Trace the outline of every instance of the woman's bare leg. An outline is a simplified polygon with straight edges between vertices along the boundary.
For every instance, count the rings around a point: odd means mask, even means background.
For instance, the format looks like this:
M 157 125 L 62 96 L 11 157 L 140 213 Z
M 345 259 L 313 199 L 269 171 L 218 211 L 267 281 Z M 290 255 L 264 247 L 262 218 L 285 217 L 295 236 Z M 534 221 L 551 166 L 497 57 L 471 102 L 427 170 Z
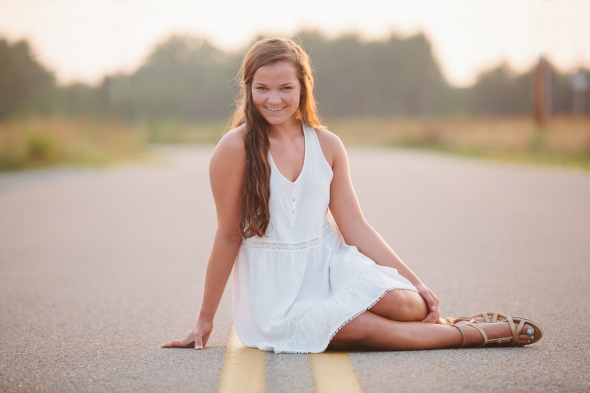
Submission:
M 394 321 L 368 311 L 366 311 L 349 322 L 340 329 L 333 338 L 327 349 L 337 350 L 415 350 L 453 348 L 461 347 L 462 335 L 456 327 L 446 325 L 417 322 L 404 322 Z M 485 331 L 489 338 L 495 338 L 512 336 L 508 322 L 498 322 L 478 325 Z M 461 326 L 466 336 L 466 346 L 471 346 L 483 343 L 483 337 L 475 328 L 468 326 Z M 530 335 L 522 334 L 518 337 L 523 344 L 530 340 Z M 530 329 L 534 330 L 532 326 L 524 324 L 523 333 Z
M 414 291 L 405 289 L 396 289 L 389 291 L 373 306 L 369 310 L 373 313 L 388 319 L 401 322 L 420 321 L 426 317 L 428 313 L 428 307 L 421 295 Z
M 389 290 L 374 306 L 368 309 L 373 313 L 391 320 L 403 322 L 416 321 L 422 321 L 427 315 L 429 311 L 426 303 L 422 296 L 415 291 L 404 289 Z M 446 320 L 439 318 L 438 324 L 450 325 Z
M 333 338 L 327 349 L 334 350 L 408 350 L 431 349 L 458 347 L 462 341 L 462 337 L 458 329 L 450 326 L 418 322 L 402 322 L 391 320 L 370 311 L 366 311 L 349 322 L 340 329 Z

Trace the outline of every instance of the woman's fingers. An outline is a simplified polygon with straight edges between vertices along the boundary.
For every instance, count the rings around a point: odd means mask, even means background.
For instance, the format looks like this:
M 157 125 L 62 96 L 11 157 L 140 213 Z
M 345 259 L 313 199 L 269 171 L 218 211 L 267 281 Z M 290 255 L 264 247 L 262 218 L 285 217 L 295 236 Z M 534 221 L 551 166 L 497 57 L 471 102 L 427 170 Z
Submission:
M 175 340 L 168 343 L 162 344 L 161 348 L 179 347 L 186 347 L 186 345 L 185 340 Z
M 162 345 L 163 348 L 177 347 L 181 348 L 194 347 L 195 343 L 195 335 L 191 332 L 185 339 L 181 340 L 175 340 L 168 343 Z
M 422 321 L 422 322 L 429 323 L 433 323 L 433 324 L 437 322 L 440 315 L 437 308 L 437 311 L 431 311 Z
M 428 291 L 425 298 L 429 307 L 430 311 L 435 311 L 436 309 L 436 305 L 434 300 L 430 291 Z
M 197 332 L 192 335 L 194 344 L 190 346 L 198 350 L 198 349 L 202 349 L 204 345 L 203 341 L 203 337 L 202 333 L 198 332 Z
M 439 320 L 440 316 L 440 308 L 437 306 L 436 310 L 434 314 L 435 314 L 433 319 L 433 323 L 435 323 Z
M 212 331 L 213 330 L 209 330 L 206 334 L 202 336 L 201 341 L 202 347 L 204 347 L 206 345 Z
M 199 332 L 191 331 L 184 340 L 175 340 L 161 345 L 162 348 L 169 348 L 173 347 L 184 348 L 188 348 L 203 349 L 209 337 L 211 329 L 207 334 L 203 335 Z
M 424 300 L 428 308 L 428 313 L 422 322 L 429 323 L 433 323 L 434 319 L 434 314 L 436 310 L 434 299 L 432 295 L 430 290 L 424 286 L 419 287 L 419 293 Z
M 440 317 L 440 301 L 438 297 L 429 289 L 428 290 L 429 294 L 431 297 L 433 301 L 433 306 L 430 306 L 431 313 L 427 316 L 428 322 L 431 323 L 436 323 Z M 430 320 L 428 317 L 431 316 Z
M 431 310 L 427 315 L 421 322 L 428 323 L 430 323 L 430 321 L 432 317 L 433 312 Z
M 432 318 L 431 323 L 435 323 L 439 320 L 440 316 L 440 309 L 439 305 L 440 303 L 436 297 L 435 295 L 434 297 L 436 302 L 436 306 L 435 310 L 432 313 Z
M 420 292 L 420 294 L 425 300 L 427 304 L 430 311 L 435 311 L 436 309 L 435 301 L 434 300 L 430 290 L 426 290 L 428 291 Z
M 440 305 L 440 301 L 437 296 L 433 294 L 435 301 L 436 306 L 435 313 L 434 322 L 432 323 L 436 323 L 439 319 L 441 314 Z
M 432 312 L 432 317 L 430 321 L 430 323 L 436 323 L 440 315 L 438 307 L 436 310 Z
M 439 306 L 440 302 L 438 298 L 433 294 L 431 290 L 428 290 L 421 293 L 422 296 L 425 300 L 429 308 L 429 312 L 426 317 L 421 322 L 430 323 L 436 323 L 440 316 L 440 310 Z
M 437 319 L 436 314 L 437 316 L 437 313 L 432 311 L 428 313 L 428 315 L 420 322 L 431 323 L 436 323 Z

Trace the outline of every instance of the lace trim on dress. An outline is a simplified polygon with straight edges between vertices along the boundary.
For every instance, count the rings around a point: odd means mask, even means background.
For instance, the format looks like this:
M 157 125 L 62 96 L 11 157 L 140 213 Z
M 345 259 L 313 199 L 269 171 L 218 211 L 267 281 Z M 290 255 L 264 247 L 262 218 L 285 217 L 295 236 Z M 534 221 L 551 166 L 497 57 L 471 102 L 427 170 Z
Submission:
M 252 248 L 263 249 L 286 250 L 303 250 L 312 247 L 321 243 L 322 239 L 334 232 L 336 232 L 336 226 L 326 217 L 323 223 L 322 228 L 321 236 L 299 243 L 289 243 L 273 242 L 258 240 L 254 240 L 251 238 L 243 240 L 243 244 Z
M 319 303 L 302 311 L 301 313 L 291 319 L 289 334 L 276 346 L 283 349 L 294 337 L 299 323 L 308 313 L 323 303 Z M 366 311 L 373 306 L 384 297 L 387 292 L 397 289 L 406 289 L 408 288 L 390 287 L 392 288 L 385 289 L 377 299 L 360 311 L 349 318 L 341 324 L 339 326 L 330 336 L 326 344 L 326 348 L 338 331 L 345 325 L 352 320 Z M 360 280 L 364 272 L 369 268 L 370 264 L 367 264 L 358 270 L 353 280 L 338 292 L 334 297 L 336 297 L 356 286 Z M 276 353 L 310 353 L 310 351 L 299 351 L 283 350 L 279 349 Z
M 382 293 L 376 300 L 359 312 L 355 314 L 342 323 L 331 335 L 328 339 L 327 343 L 324 349 L 325 350 L 333 338 L 340 329 L 345 325 L 366 311 L 373 306 L 385 296 L 390 290 L 407 289 L 407 288 L 390 287 L 382 292 Z M 275 353 L 312 353 L 309 351 L 283 350 L 279 350 Z M 300 317 L 298 316 L 292 319 L 292 321 L 298 318 L 297 323 L 310 311 L 314 308 L 312 308 L 305 310 L 303 316 Z M 280 345 L 286 344 L 286 341 L 290 341 L 290 339 L 280 343 Z M 295 331 L 293 330 L 293 336 Z
M 320 303 L 315 305 L 304 310 L 297 315 L 291 319 L 289 332 L 286 338 L 281 341 L 277 346 L 281 347 L 285 346 L 294 336 L 297 328 L 298 323 L 311 311 L 323 303 Z M 355 286 L 359 282 L 362 275 L 369 266 L 369 264 L 367 264 L 358 270 L 353 280 L 338 292 L 335 297 L 348 290 Z

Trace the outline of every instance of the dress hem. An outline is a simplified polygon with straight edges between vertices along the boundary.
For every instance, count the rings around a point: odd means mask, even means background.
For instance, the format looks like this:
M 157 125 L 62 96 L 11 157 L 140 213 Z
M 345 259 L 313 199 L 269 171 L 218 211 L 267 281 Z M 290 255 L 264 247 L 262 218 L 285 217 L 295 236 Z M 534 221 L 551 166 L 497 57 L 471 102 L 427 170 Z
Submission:
M 417 292 L 416 290 L 409 288 L 395 286 L 384 290 L 372 303 L 365 307 L 363 309 L 347 319 L 338 326 L 333 332 L 328 339 L 327 342 L 321 351 L 317 352 L 311 351 L 283 350 L 278 350 L 274 353 L 298 353 L 302 354 L 309 353 L 321 353 L 325 351 L 336 334 L 339 330 L 354 319 L 360 315 L 365 312 L 376 304 L 391 290 L 409 290 Z

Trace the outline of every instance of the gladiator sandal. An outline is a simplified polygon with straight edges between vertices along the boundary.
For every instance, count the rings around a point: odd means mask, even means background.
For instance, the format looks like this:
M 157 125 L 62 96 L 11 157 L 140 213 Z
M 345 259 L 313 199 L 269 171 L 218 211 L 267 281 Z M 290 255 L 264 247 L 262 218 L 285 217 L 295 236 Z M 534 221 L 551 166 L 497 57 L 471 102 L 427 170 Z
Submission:
M 473 316 L 467 317 L 459 317 L 453 320 L 456 322 L 463 321 L 469 321 L 476 318 L 481 317 L 483 317 L 484 321 L 489 323 L 493 322 L 502 321 L 506 320 L 507 316 L 503 314 L 496 312 L 485 312 Z M 499 317 L 502 319 L 498 320 L 498 318 Z M 482 321 L 477 321 L 480 322 Z
M 529 345 L 537 342 L 543 337 L 543 332 L 540 326 L 536 323 L 527 319 L 516 317 L 512 318 L 512 317 L 497 313 L 496 312 L 490 320 L 489 316 L 485 313 L 472 317 L 464 326 L 470 326 L 476 328 L 484 338 L 484 342 L 478 347 L 483 347 L 492 344 L 500 344 L 511 343 L 507 346 L 520 346 Z M 494 339 L 489 339 L 486 333 L 478 325 L 493 322 L 508 322 L 513 336 Z M 535 330 L 530 333 L 532 338 L 527 344 L 522 344 L 519 339 L 522 330 L 525 323 L 531 325 Z M 466 321 L 467 317 L 455 318 L 450 317 L 446 319 L 452 324 L 450 325 L 460 328 L 455 323 L 455 321 Z M 474 318 L 481 317 L 489 321 L 484 322 L 473 319 Z M 465 337 L 461 346 L 462 348 L 465 341 Z M 514 324 L 518 322 L 518 327 Z M 498 316 L 501 318 L 498 321 Z

